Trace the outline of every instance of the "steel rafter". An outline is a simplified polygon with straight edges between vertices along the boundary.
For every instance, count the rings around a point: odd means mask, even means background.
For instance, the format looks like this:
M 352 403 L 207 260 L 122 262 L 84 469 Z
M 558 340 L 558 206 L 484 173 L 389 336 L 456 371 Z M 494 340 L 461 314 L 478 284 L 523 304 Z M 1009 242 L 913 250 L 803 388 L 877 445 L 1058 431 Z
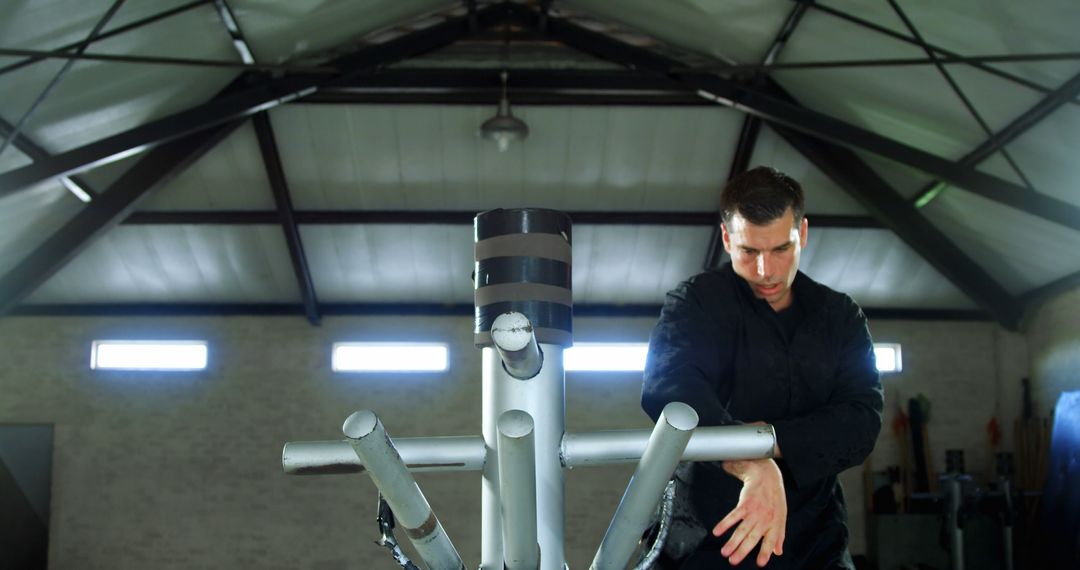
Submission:
M 267 113 L 263 112 L 252 117 L 259 146 L 263 161 L 274 197 L 277 210 L 278 220 L 283 230 L 307 318 L 312 325 L 318 326 L 321 320 L 316 293 L 297 223 L 283 167 L 271 123 Z
M 250 65 L 256 63 L 253 53 L 246 39 L 243 34 L 232 10 L 226 0 L 213 0 L 216 9 L 223 24 L 230 36 L 234 47 L 241 59 L 243 63 Z
M 755 89 L 715 76 L 673 75 L 690 86 L 711 93 L 718 102 L 763 118 L 792 145 L 861 202 L 879 221 L 892 230 L 961 290 L 1005 326 L 1013 329 L 1018 325 L 1019 311 L 1015 300 L 981 268 L 924 218 L 851 150 L 806 133 L 819 133 L 824 137 L 870 150 L 924 170 L 937 170 L 968 182 L 975 180 L 1001 185 L 1004 181 L 978 173 L 962 172 L 948 161 L 802 107 L 772 81 L 764 89 Z M 676 62 L 655 52 L 635 46 L 560 18 L 548 21 L 548 29 L 553 38 L 573 47 L 634 69 L 661 73 L 676 66 Z M 1080 214 L 1070 221 L 1080 227 Z M 1011 191 L 1016 185 L 1006 183 Z
M 958 164 L 973 168 L 980 163 L 1022 135 L 1044 119 L 1080 94 L 1080 73 L 1078 73 L 992 136 L 962 158 Z M 937 180 L 929 183 L 915 195 L 911 202 L 918 204 L 931 197 L 931 194 L 939 191 L 943 183 Z
M 563 18 L 549 18 L 548 29 L 551 37 L 568 45 L 610 61 L 621 62 L 634 69 L 668 75 L 718 103 L 762 118 L 771 124 L 786 126 L 817 137 L 870 152 L 931 174 L 973 193 L 1076 230 L 1080 230 L 1080 207 L 1042 194 L 1027 191 L 1024 187 L 938 156 L 783 99 L 765 90 L 757 89 L 723 77 L 704 74 L 672 74 L 667 71 L 679 67 L 677 62 L 665 56 L 584 27 Z M 521 17 L 535 13 L 526 7 L 511 4 L 514 9 L 523 13 Z
M 178 303 L 172 304 L 149 303 L 132 303 L 128 304 L 88 304 L 30 305 L 17 308 L 11 314 L 19 316 L 269 316 L 292 316 L 304 314 L 304 306 L 297 304 Z M 473 303 L 325 303 L 320 305 L 325 316 L 439 316 L 472 317 L 474 313 Z M 977 311 L 926 309 L 867 308 L 862 310 L 872 320 L 988 321 L 987 314 Z M 656 318 L 660 313 L 662 306 L 658 304 L 574 304 L 574 314 L 578 317 Z
M 907 28 L 924 52 L 928 56 L 939 73 L 946 81 L 954 93 L 960 100 L 969 113 L 987 136 L 993 136 L 993 131 L 973 104 L 927 43 L 921 34 L 896 0 L 887 0 L 891 7 Z M 1033 190 L 1032 185 L 1020 167 L 1006 150 L 1002 148 L 1001 153 L 1013 170 L 1029 190 Z
M 240 123 L 227 123 L 215 128 L 201 131 L 157 148 L 146 155 L 92 202 L 4 275 L 0 279 L 0 315 L 6 314 L 21 301 L 96 239 L 110 229 L 134 209 L 140 199 L 165 184 L 236 128 Z
M 196 0 L 156 14 L 129 23 L 99 34 L 94 38 L 69 44 L 44 53 L 55 55 L 63 54 L 72 50 L 77 50 L 96 42 L 140 28 L 163 19 L 182 13 L 210 2 L 212 0 Z M 39 55 L 35 55 L 14 63 L 0 67 L 0 75 L 1 75 L 40 61 L 47 58 Z
M 476 211 L 373 210 L 325 210 L 321 211 L 293 211 L 293 218 L 298 225 L 472 225 Z M 273 211 L 144 211 L 132 213 L 122 223 L 126 225 L 272 225 L 280 223 L 279 214 Z M 714 212 L 645 212 L 571 211 L 567 213 L 576 225 L 688 226 L 712 226 L 715 220 Z M 815 227 L 834 228 L 882 229 L 881 223 L 868 216 L 820 215 L 808 214 Z
M 71 62 L 83 60 L 88 61 L 161 65 L 188 67 L 218 68 L 235 69 L 241 71 L 258 71 L 308 73 L 330 75 L 341 73 L 339 69 L 327 66 L 310 66 L 279 64 L 262 64 L 254 62 L 239 62 L 227 60 L 114 54 L 94 53 L 60 53 L 38 50 L 15 48 L 0 48 L 0 56 L 28 56 L 32 58 L 64 60 Z
M 1038 304 L 1055 296 L 1080 287 L 1080 271 L 1078 271 L 1026 292 L 1020 296 L 1021 300 L 1024 304 L 1025 310 L 1028 315 Z
M 714 105 L 679 83 L 661 75 L 629 71 L 520 69 L 512 71 L 507 89 L 509 97 L 517 105 L 640 105 L 706 106 Z M 302 103 L 353 104 L 378 103 L 397 104 L 424 103 L 443 105 L 491 105 L 501 94 L 500 69 L 383 69 L 368 74 L 358 75 L 298 100 Z
M 939 64 L 971 64 L 1067 61 L 1080 60 L 1080 52 L 1054 52 L 1031 54 L 993 54 L 966 56 L 938 56 L 928 44 L 928 58 L 882 58 L 860 59 L 838 59 L 819 61 L 806 61 L 760 64 L 713 64 L 702 66 L 676 68 L 671 71 L 679 73 L 694 72 L 727 73 L 770 73 L 776 71 L 792 71 L 849 68 L 926 66 Z M 1044 87 L 1040 91 L 1050 91 Z
M 1016 300 L 981 267 L 973 261 L 942 232 L 919 214 L 915 208 L 851 150 L 780 125 L 774 125 L 774 129 L 790 144 L 863 205 L 872 215 L 895 233 L 914 250 L 1007 329 L 1017 330 L 1022 311 Z
M 744 119 L 727 178 L 728 181 L 747 170 L 760 132 L 761 118 L 748 114 Z M 799 4 L 792 9 L 774 40 L 767 51 L 763 61 L 764 66 L 773 64 L 792 35 L 808 9 L 808 4 Z M 722 228 L 722 212 L 718 212 L 703 265 L 704 270 L 721 265 L 727 255 L 723 247 Z M 749 82 L 757 87 L 761 85 L 762 75 L 754 75 Z
M 0 196 L 11 194 L 48 178 L 76 173 L 152 148 L 191 133 L 233 120 L 243 118 L 312 93 L 322 86 L 332 86 L 335 80 L 347 81 L 351 75 L 441 47 L 465 36 L 468 29 L 467 16 L 458 16 L 377 44 L 369 46 L 335 60 L 334 65 L 344 70 L 342 75 L 329 78 L 307 75 L 265 79 L 242 91 L 225 97 L 216 98 L 206 103 L 56 155 L 49 161 L 30 165 L 0 174 Z M 508 6 L 495 4 L 477 10 L 477 17 L 481 26 L 486 27 L 504 18 Z
M 16 122 L 11 133 L 4 137 L 0 143 L 0 154 L 1 156 L 11 143 L 13 139 L 21 134 L 21 130 L 29 118 L 67 73 L 74 64 L 74 60 L 68 60 L 53 77 Z M 97 37 L 103 28 L 119 10 L 126 0 L 115 0 L 97 22 L 88 35 L 83 46 L 77 49 L 76 53 L 80 54 L 85 50 L 87 45 Z
M 966 63 L 980 70 L 1042 93 L 1051 93 L 1052 89 L 1014 74 L 998 69 L 980 61 L 963 61 L 964 57 L 957 53 L 931 44 L 927 44 L 934 52 L 947 59 L 946 63 L 954 61 Z M 914 45 L 918 45 L 915 39 L 870 21 L 858 17 L 848 13 L 811 0 L 791 0 L 796 3 L 807 4 L 816 10 L 844 20 L 895 39 Z M 1073 104 L 1080 104 L 1080 100 L 1072 100 Z
M 21 152 L 34 161 L 42 161 L 51 159 L 51 155 L 41 147 L 31 140 L 24 134 L 15 134 L 11 143 Z M 97 193 L 90 184 L 80 177 L 66 177 L 61 177 L 61 182 L 76 195 L 83 193 L 90 200 L 80 199 L 84 201 L 92 201 Z M 14 133 L 14 127 L 0 117 L 0 137 L 8 137 Z

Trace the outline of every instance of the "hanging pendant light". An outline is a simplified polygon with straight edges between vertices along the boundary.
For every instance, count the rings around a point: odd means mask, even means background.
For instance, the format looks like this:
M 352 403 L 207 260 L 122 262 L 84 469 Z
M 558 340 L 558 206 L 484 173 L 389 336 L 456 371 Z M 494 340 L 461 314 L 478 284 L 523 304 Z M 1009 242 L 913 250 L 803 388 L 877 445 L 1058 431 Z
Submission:
M 482 138 L 495 141 L 500 152 L 505 152 L 509 147 L 512 141 L 524 140 L 529 135 L 529 129 L 526 123 L 512 114 L 507 94 L 507 86 L 508 74 L 505 70 L 500 73 L 502 88 L 497 114 L 483 122 L 480 128 Z

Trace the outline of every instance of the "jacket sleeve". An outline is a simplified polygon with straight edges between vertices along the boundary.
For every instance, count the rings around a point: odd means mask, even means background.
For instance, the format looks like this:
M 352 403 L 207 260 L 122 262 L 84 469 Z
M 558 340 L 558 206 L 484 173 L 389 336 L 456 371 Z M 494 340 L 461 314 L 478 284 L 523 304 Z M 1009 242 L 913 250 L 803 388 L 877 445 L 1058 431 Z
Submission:
M 779 448 L 797 485 L 803 485 L 862 463 L 872 450 L 882 426 L 883 394 L 874 358 L 872 342 L 864 314 L 853 301 L 845 297 L 839 349 L 839 366 L 834 380 L 835 384 L 827 404 L 805 415 L 794 418 L 774 421 Z
M 717 391 L 717 381 L 730 370 L 730 353 L 715 348 L 729 345 L 725 338 L 731 336 L 714 317 L 708 314 L 697 291 L 701 288 L 701 281 L 693 280 L 684 283 L 668 293 L 659 320 L 651 334 L 642 387 L 642 408 L 656 422 L 665 405 L 678 400 L 693 407 L 699 416 L 699 426 L 726 425 L 736 423 L 720 400 Z

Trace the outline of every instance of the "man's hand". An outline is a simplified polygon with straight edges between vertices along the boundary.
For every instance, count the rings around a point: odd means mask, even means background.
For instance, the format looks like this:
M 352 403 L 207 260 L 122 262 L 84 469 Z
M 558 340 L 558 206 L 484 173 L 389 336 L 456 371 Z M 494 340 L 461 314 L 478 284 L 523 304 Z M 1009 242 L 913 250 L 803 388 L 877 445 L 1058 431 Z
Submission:
M 712 535 L 721 536 L 731 528 L 736 527 L 731 537 L 720 552 L 733 565 L 737 565 L 747 557 L 760 542 L 761 546 L 756 562 L 759 567 L 763 567 L 773 555 L 782 556 L 786 528 L 787 508 L 782 476 L 778 467 L 772 459 L 723 461 L 723 469 L 742 481 L 743 486 L 737 506 L 714 527 Z

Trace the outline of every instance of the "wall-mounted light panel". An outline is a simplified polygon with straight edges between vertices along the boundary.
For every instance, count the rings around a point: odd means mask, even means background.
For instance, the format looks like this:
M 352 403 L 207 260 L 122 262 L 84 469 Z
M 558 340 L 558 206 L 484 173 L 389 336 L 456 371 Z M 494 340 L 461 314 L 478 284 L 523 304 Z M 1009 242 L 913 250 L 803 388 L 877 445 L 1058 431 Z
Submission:
M 643 371 L 648 350 L 648 343 L 575 343 L 574 346 L 564 351 L 564 370 L 571 371 L 609 372 L 630 371 Z
M 901 345 L 897 343 L 874 343 L 874 351 L 877 368 L 880 373 L 896 373 L 902 371 L 902 362 Z
M 207 341 L 198 340 L 95 340 L 92 345 L 91 369 L 166 371 L 182 371 L 203 370 L 207 367 L 208 353 Z
M 448 370 L 448 348 L 446 344 L 436 343 L 395 343 L 373 342 L 340 342 L 334 344 L 332 350 L 332 369 L 336 372 L 441 372 Z

